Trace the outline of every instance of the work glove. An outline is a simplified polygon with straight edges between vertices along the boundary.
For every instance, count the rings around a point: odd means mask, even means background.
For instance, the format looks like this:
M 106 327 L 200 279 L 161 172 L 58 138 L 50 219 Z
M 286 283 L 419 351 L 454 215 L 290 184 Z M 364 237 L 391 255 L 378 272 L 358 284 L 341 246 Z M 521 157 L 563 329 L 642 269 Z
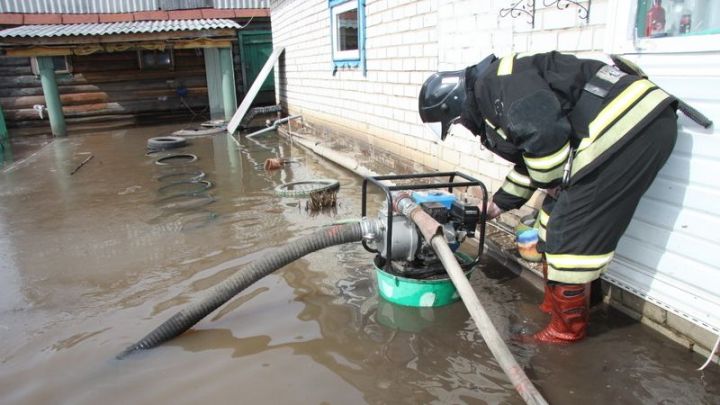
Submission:
M 487 208 L 486 219 L 489 220 L 493 219 L 497 217 L 505 211 L 498 206 L 494 202 L 490 201 L 488 204 Z M 482 210 L 482 206 L 480 206 L 480 210 Z

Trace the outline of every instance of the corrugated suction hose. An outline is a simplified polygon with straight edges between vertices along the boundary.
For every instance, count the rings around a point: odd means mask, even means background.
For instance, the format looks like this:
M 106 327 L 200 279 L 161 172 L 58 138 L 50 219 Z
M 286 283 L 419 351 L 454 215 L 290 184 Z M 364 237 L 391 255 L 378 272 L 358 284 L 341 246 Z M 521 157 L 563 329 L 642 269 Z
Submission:
M 133 352 L 152 348 L 185 332 L 206 316 L 257 281 L 286 265 L 310 253 L 328 247 L 363 240 L 363 230 L 360 222 L 329 226 L 307 236 L 289 243 L 253 263 L 247 268 L 231 276 L 216 286 L 199 301 L 192 303 L 159 326 L 136 343 L 126 349 L 116 357 L 121 359 Z

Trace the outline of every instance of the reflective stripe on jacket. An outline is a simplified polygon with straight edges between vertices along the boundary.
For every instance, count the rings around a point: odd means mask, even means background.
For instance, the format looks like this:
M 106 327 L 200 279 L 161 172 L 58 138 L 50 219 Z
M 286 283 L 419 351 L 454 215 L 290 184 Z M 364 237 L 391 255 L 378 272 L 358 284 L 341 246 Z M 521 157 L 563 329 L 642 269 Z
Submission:
M 528 190 L 538 187 L 548 188 L 560 185 L 564 168 L 573 147 L 577 148 L 571 175 L 571 184 L 584 176 L 606 160 L 652 120 L 675 99 L 649 81 L 633 75 L 623 75 L 616 79 L 597 103 L 579 103 L 581 97 L 590 97 L 586 86 L 606 64 L 598 61 L 579 59 L 571 55 L 552 52 L 530 55 L 509 55 L 494 62 L 483 77 L 476 78 L 472 84 L 475 111 L 467 112 L 475 115 L 475 121 L 486 123 L 483 144 L 494 152 L 499 148 L 502 156 L 516 164 L 515 173 L 527 173 L 532 182 L 526 189 L 509 177 L 494 198 L 495 204 L 506 210 L 521 207 L 532 194 Z

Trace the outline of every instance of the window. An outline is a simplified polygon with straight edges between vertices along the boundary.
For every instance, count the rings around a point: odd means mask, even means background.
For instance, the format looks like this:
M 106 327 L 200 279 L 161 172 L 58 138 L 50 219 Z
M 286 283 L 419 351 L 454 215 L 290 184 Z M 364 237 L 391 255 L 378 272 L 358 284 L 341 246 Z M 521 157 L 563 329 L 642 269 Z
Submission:
M 69 56 L 51 56 L 55 74 L 66 74 L 72 72 L 72 65 Z M 31 68 L 34 75 L 39 76 L 39 70 L 37 60 L 34 56 L 31 60 Z
M 140 70 L 154 70 L 161 69 L 174 70 L 174 56 L 172 50 L 169 49 L 164 51 L 138 51 L 138 62 Z
M 636 23 L 637 37 L 653 38 L 677 36 L 720 34 L 720 1 L 714 0 L 638 0 Z
M 330 12 L 331 17 L 332 55 L 333 61 L 335 68 L 360 67 L 364 67 L 364 10 L 362 6 L 361 0 L 329 0 Z

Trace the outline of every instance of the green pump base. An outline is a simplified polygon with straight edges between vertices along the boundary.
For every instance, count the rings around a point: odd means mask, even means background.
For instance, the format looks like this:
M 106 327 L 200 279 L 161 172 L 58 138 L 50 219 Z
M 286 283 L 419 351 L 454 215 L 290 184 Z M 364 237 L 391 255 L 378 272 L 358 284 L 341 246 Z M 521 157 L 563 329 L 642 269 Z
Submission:
M 394 304 L 412 307 L 438 307 L 448 305 L 459 300 L 460 298 L 450 278 L 445 278 L 425 280 L 407 278 L 391 274 L 375 266 L 379 293 L 382 298 Z M 456 251 L 455 256 L 461 264 L 471 263 L 472 259 L 468 256 Z M 474 268 L 465 272 L 466 276 L 469 278 Z

